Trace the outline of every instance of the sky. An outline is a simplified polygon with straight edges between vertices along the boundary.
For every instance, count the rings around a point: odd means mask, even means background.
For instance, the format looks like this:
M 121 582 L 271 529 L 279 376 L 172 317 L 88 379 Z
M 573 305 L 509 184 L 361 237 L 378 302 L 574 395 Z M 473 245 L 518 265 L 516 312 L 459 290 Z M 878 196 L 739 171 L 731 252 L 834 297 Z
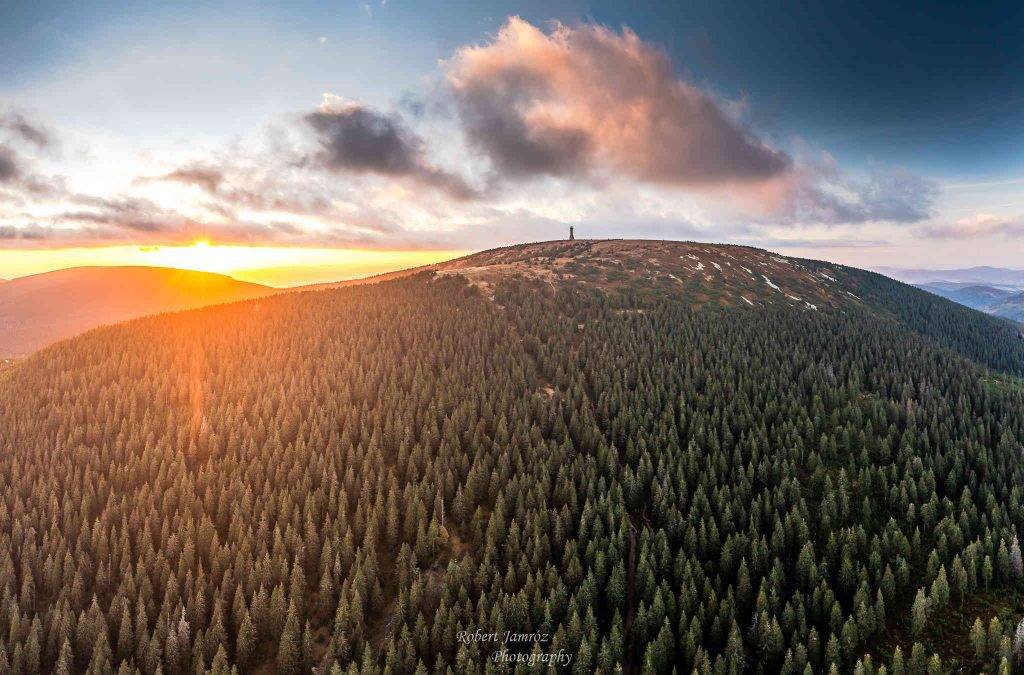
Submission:
M 866 267 L 1024 267 L 1024 9 L 1019 3 L 627 2 L 386 1 L 161 3 L 47 1 L 0 4 L 0 279 L 82 264 L 160 264 L 216 271 L 280 286 L 327 281 L 422 264 L 485 248 L 565 236 L 571 224 L 579 237 L 667 238 L 743 244 Z

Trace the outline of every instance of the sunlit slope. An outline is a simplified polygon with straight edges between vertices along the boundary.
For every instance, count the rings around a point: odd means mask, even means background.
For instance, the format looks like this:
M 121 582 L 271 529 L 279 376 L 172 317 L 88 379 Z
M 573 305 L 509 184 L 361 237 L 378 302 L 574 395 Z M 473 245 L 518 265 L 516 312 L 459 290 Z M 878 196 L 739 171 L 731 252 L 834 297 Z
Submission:
M 57 340 L 77 334 L 94 327 L 146 315 L 252 298 L 273 293 L 276 289 L 236 280 L 220 274 L 151 267 L 81 267 L 28 276 L 0 284 L 0 356 L 17 356 L 26 354 Z
M 990 386 L 984 369 L 901 323 L 899 299 L 883 310 L 871 298 L 888 282 L 863 278 L 856 299 L 811 307 L 792 301 L 695 304 L 685 292 L 504 274 L 485 285 L 430 272 L 382 283 L 273 297 L 145 318 L 89 332 L 27 358 L 0 377 L 0 584 L 14 629 L 0 631 L 0 652 L 21 671 L 166 672 L 326 672 L 364 669 L 406 673 L 483 671 L 495 650 L 572 654 L 576 672 L 741 672 L 758 664 L 764 672 L 852 672 L 869 650 L 876 666 L 937 651 L 946 671 L 992 672 L 1016 625 L 1014 540 L 1024 523 L 1020 502 L 1024 400 L 1015 386 Z M 1010 617 L 977 654 L 961 627 L 998 610 Z M 544 643 L 467 644 L 454 638 L 462 632 L 544 634 Z M 928 608 L 922 628 L 912 608 L 921 588 Z M 801 275 L 841 277 L 803 262 Z M 790 291 L 780 270 L 772 282 Z

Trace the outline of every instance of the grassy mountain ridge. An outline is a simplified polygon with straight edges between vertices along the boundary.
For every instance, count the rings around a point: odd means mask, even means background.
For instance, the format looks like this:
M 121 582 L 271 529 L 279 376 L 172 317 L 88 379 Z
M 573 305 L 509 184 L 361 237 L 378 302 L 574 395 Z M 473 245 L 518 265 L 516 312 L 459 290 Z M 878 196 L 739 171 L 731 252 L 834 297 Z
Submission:
M 940 346 L 948 348 L 992 369 L 1024 376 L 1024 335 L 1018 325 L 972 310 L 877 273 L 828 262 L 787 257 L 752 247 L 688 242 L 632 240 L 565 240 L 513 246 L 486 251 L 431 267 L 436 272 L 463 276 L 489 294 L 500 280 L 516 277 L 540 280 L 547 284 L 570 283 L 609 292 L 621 291 L 684 298 L 695 306 L 710 305 L 749 308 L 765 305 L 786 305 L 807 311 L 829 308 L 841 310 L 862 307 L 897 321 Z

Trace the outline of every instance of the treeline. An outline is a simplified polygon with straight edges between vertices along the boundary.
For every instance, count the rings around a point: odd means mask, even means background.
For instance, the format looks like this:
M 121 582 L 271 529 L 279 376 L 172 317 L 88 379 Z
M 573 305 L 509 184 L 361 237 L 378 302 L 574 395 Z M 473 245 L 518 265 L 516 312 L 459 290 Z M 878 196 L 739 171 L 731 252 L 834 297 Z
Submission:
M 978 367 L 892 323 L 861 312 L 690 308 L 683 300 L 631 298 L 525 282 L 503 284 L 491 300 L 459 279 L 420 276 L 373 286 L 292 295 L 136 321 L 59 344 L 25 361 L 0 381 L 0 673 L 79 672 L 493 672 L 564 653 L 563 672 L 937 672 L 948 666 L 916 640 L 892 650 L 881 648 L 893 623 L 910 623 L 917 637 L 952 603 L 1020 584 L 1022 395 L 987 390 Z M 1017 656 L 1016 625 L 979 616 L 969 668 L 1009 670 Z M 510 641 L 466 639 L 479 633 L 530 637 Z

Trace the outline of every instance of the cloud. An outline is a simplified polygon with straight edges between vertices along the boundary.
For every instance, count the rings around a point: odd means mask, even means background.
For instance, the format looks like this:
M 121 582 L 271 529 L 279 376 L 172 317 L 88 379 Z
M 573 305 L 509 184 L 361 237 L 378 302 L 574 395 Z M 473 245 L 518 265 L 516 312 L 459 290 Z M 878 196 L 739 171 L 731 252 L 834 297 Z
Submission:
M 669 57 L 625 28 L 620 34 L 595 24 L 572 27 L 558 24 L 547 34 L 524 20 L 512 16 L 488 44 L 463 48 L 445 64 L 447 80 L 470 143 L 487 155 L 496 171 L 506 178 L 526 178 L 540 175 L 581 177 L 601 170 L 619 173 L 641 181 L 671 186 L 698 187 L 763 181 L 781 175 L 791 167 L 791 158 L 760 140 L 709 94 L 677 77 Z
M 919 222 L 930 217 L 939 188 L 934 182 L 902 169 L 879 165 L 872 167 L 865 178 L 856 178 L 843 173 L 827 157 L 825 162 L 799 164 L 784 184 L 780 208 L 767 217 L 767 221 L 779 223 L 810 223 L 830 225 L 845 224 L 858 224 L 881 221 L 903 223 Z
M 22 200 L 22 210 L 0 211 L 0 238 L 12 245 L 31 246 L 136 244 L 145 245 L 175 245 L 206 238 L 219 243 L 324 246 L 390 247 L 402 243 L 411 247 L 425 239 L 402 228 L 403 216 L 365 200 L 331 199 L 320 191 L 317 180 L 298 174 L 289 180 L 270 170 L 272 177 L 254 175 L 244 187 L 233 185 L 242 169 L 193 164 L 163 174 L 136 180 L 136 185 L 165 180 L 178 180 L 196 184 L 201 190 L 214 189 L 212 203 L 192 201 L 156 201 L 130 193 L 111 196 L 66 192 L 56 196 L 53 201 Z M 214 171 L 223 177 L 220 181 L 200 180 L 207 171 Z
M 421 185 L 441 190 L 455 199 L 465 200 L 477 197 L 477 192 L 460 177 L 431 164 L 426 157 L 424 140 L 404 126 L 398 116 L 387 116 L 359 103 L 343 101 L 336 97 L 329 97 L 320 109 L 305 116 L 305 121 L 316 133 L 321 150 L 309 159 L 315 164 L 330 171 L 360 174 L 368 173 L 397 178 L 405 178 Z
M 280 178 L 269 179 L 267 175 L 279 175 L 286 172 L 286 167 L 266 166 L 249 170 L 232 165 L 228 162 L 217 164 L 210 162 L 193 162 L 178 167 L 160 175 L 139 177 L 135 181 L 136 185 L 157 182 L 170 182 L 196 187 L 217 200 L 203 206 L 224 216 L 232 215 L 237 208 L 287 212 L 297 214 L 320 215 L 329 211 L 331 207 L 330 200 L 317 193 L 313 186 L 307 184 L 300 190 L 294 185 L 290 190 Z
M 744 243 L 748 245 L 771 250 L 788 249 L 845 249 L 872 248 L 889 245 L 890 241 L 881 239 L 826 239 L 765 237 L 761 238 L 744 239 Z
M 26 163 L 23 156 L 15 152 L 10 146 L 0 143 L 0 202 L 15 201 L 23 201 L 27 199 L 37 199 L 45 197 L 52 197 L 60 195 L 64 189 L 64 180 L 60 177 L 44 176 L 34 173 Z
M 16 227 L 9 225 L 0 225 L 0 240 L 5 241 L 21 240 L 34 241 L 45 239 L 47 235 L 47 230 L 37 225 L 32 225 L 21 227 Z
M 64 189 L 64 178 L 59 176 L 49 176 L 38 173 L 38 160 L 42 154 L 56 154 L 57 144 L 52 134 L 40 125 L 30 122 L 20 113 L 9 110 L 0 114 L 0 202 L 15 203 L 60 195 Z
M 131 197 L 105 198 L 86 195 L 75 195 L 75 204 L 86 208 L 61 213 L 54 220 L 63 223 L 82 224 L 103 226 L 117 230 L 124 230 L 138 234 L 149 234 L 184 229 L 189 221 L 175 212 L 168 212 L 149 200 Z
M 6 146 L 0 145 L 0 184 L 11 183 L 18 178 L 20 173 L 14 151 Z
M 568 26 L 556 23 L 549 33 L 513 16 L 487 44 L 462 48 L 444 65 L 447 86 L 469 143 L 489 159 L 498 181 L 550 176 L 605 184 L 621 177 L 650 185 L 684 189 L 756 213 L 752 221 L 779 224 L 859 224 L 878 221 L 917 222 L 929 218 L 939 188 L 932 182 L 897 168 L 873 167 L 863 179 L 843 173 L 830 158 L 808 163 L 766 143 L 741 121 L 745 104 L 721 100 L 678 77 L 668 56 L 626 28 L 619 33 L 597 25 Z
M 137 180 L 123 192 L 115 181 L 107 192 L 84 196 L 68 189 L 62 176 L 46 174 L 62 138 L 19 114 L 0 112 L 0 207 L 0 239 L 24 246 L 79 242 L 173 244 L 205 237 L 220 242 L 296 245 L 388 247 L 475 247 L 562 235 L 570 223 L 594 236 L 644 235 L 723 240 L 780 232 L 787 227 L 929 220 L 937 191 L 935 184 L 900 169 L 876 166 L 862 176 L 844 173 L 831 158 L 808 160 L 791 143 L 785 152 L 768 142 L 745 123 L 745 103 L 723 100 L 677 76 L 669 56 L 632 33 L 589 24 L 541 29 L 512 17 L 482 45 L 463 47 L 442 64 L 441 88 L 402 95 L 391 112 L 326 94 L 321 107 L 273 124 L 263 137 L 250 136 L 212 151 L 198 149 L 183 163 L 178 155 L 140 157 Z M 174 190 L 154 188 L 156 182 L 177 184 Z M 928 236 L 955 236 L 936 228 Z M 67 185 L 91 184 L 69 176 Z
M 189 185 L 196 185 L 211 193 L 216 192 L 224 179 L 224 174 L 220 169 L 202 165 L 192 165 L 177 168 L 156 178 L 155 180 L 171 181 Z
M 50 145 L 53 141 L 51 134 L 41 126 L 30 122 L 21 114 L 13 111 L 8 111 L 0 117 L 0 129 L 4 129 L 12 133 L 16 138 L 29 143 L 39 148 L 44 148 Z
M 969 217 L 960 219 L 951 223 L 942 225 L 932 225 L 922 228 L 922 233 L 929 238 L 940 239 L 966 240 L 999 236 L 1019 236 L 1024 235 L 1024 219 L 984 213 L 979 213 Z

